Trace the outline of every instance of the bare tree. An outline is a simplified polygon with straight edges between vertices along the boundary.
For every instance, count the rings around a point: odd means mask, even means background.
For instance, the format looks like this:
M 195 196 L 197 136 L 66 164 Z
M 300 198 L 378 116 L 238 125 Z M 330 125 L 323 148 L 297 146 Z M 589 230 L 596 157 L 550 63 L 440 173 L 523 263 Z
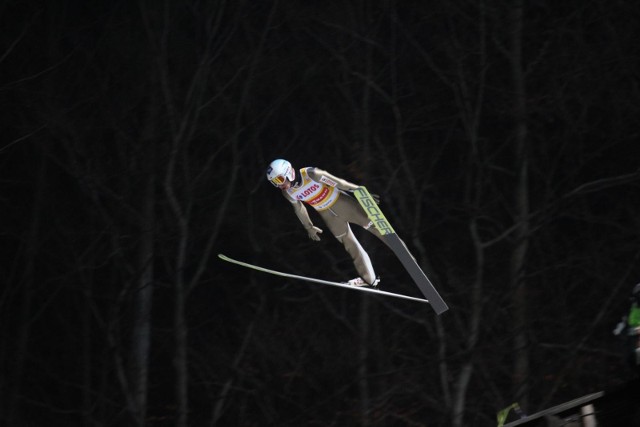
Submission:
M 45 153 L 41 153 L 33 186 L 33 197 L 31 208 L 30 226 L 24 238 L 24 269 L 21 280 L 20 294 L 19 328 L 16 333 L 15 348 L 12 353 L 8 381 L 12 386 L 12 392 L 8 400 L 6 420 L 7 425 L 20 425 L 23 421 L 23 413 L 25 409 L 22 402 L 23 388 L 26 373 L 25 364 L 30 352 L 29 345 L 31 338 L 31 326 L 33 322 L 34 311 L 33 302 L 36 291 L 36 269 L 39 246 L 39 241 L 41 237 L 42 218 L 47 176 L 47 162 Z
M 171 30 L 170 17 L 172 13 L 170 6 L 165 5 L 161 16 L 157 17 L 150 13 L 146 5 L 140 3 L 148 37 L 156 52 L 155 62 L 159 73 L 159 82 L 169 127 L 169 153 L 163 179 L 163 187 L 169 210 L 176 223 L 176 238 L 175 255 L 171 271 L 175 294 L 174 317 L 177 415 L 176 426 L 183 427 L 188 426 L 189 402 L 189 351 L 187 309 L 188 297 L 208 269 L 212 249 L 219 236 L 230 207 L 231 196 L 235 193 L 241 165 L 242 144 L 239 137 L 243 129 L 246 110 L 251 98 L 254 76 L 259 66 L 272 23 L 272 18 L 279 5 L 275 2 L 260 29 L 261 34 L 246 61 L 247 67 L 234 107 L 229 111 L 233 126 L 231 133 L 224 136 L 221 142 L 224 150 L 216 150 L 202 163 L 190 158 L 188 153 L 194 142 L 194 136 L 200 125 L 204 107 L 223 94 L 210 86 L 218 56 L 226 46 L 223 17 L 227 12 L 224 4 L 205 10 L 210 17 L 201 23 L 205 36 L 202 52 L 184 93 L 171 74 L 170 55 L 171 40 L 167 37 Z M 204 183 L 206 178 L 226 183 L 215 210 L 214 221 L 207 228 L 207 234 L 201 251 L 194 261 L 190 255 L 195 237 L 200 239 L 194 218 L 195 201 L 192 191 Z M 224 177 L 200 174 L 199 168 L 215 164 L 223 153 L 227 157 Z M 194 265 L 194 273 L 187 275 L 188 265 Z
M 527 388 L 529 376 L 530 354 L 528 339 L 528 301 L 525 265 L 526 266 L 530 235 L 529 180 L 529 156 L 527 132 L 527 117 L 526 102 L 527 98 L 523 57 L 523 43 L 524 3 L 519 0 L 512 5 L 510 12 L 511 20 L 510 60 L 513 85 L 513 92 L 514 115 L 513 119 L 514 133 L 514 220 L 515 226 L 513 251 L 510 263 L 510 287 L 513 293 L 514 331 L 514 377 L 515 396 L 524 406 L 528 407 L 529 392 Z

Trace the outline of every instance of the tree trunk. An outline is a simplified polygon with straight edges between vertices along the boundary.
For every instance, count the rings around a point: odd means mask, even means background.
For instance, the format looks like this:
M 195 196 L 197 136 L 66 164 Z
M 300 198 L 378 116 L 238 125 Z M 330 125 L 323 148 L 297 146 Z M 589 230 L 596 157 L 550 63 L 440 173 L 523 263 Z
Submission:
M 95 412 L 94 405 L 96 394 L 94 390 L 92 373 L 94 368 L 92 353 L 93 348 L 92 331 L 92 308 L 94 293 L 93 294 L 94 282 L 93 265 L 87 269 L 92 272 L 83 281 L 82 303 L 81 312 L 82 324 L 81 328 L 82 334 L 82 419 L 82 425 L 88 427 L 94 425 L 93 421 Z M 91 224 L 91 229 L 96 229 L 95 224 Z
M 174 141 L 166 177 L 164 183 L 165 192 L 176 220 L 178 229 L 176 257 L 174 266 L 175 270 L 174 287 L 175 291 L 174 312 L 174 330 L 175 346 L 174 365 L 176 377 L 175 389 L 177 405 L 176 427 L 188 427 L 188 386 L 189 382 L 188 375 L 188 333 L 186 317 L 186 303 L 188 291 L 188 286 L 185 276 L 189 231 L 188 218 L 176 194 L 174 187 L 174 175 L 177 162 L 179 142 Z
M 369 347 L 371 332 L 370 325 L 371 319 L 369 298 L 365 298 L 361 301 L 359 317 L 358 372 L 358 378 L 360 413 L 360 426 L 365 427 L 371 425 L 371 402 L 370 363 Z M 370 177 L 369 168 L 371 164 L 371 156 L 370 143 L 371 139 L 370 114 L 371 91 L 369 83 L 365 81 L 362 85 L 362 94 L 359 125 L 360 129 L 361 149 L 358 158 L 364 173 L 363 179 Z M 365 75 L 372 79 L 372 46 L 367 42 L 364 52 Z M 362 5 L 362 13 L 366 21 L 369 22 L 370 16 L 370 10 L 368 5 L 365 1 Z M 364 243 L 370 240 L 370 236 L 363 236 Z
M 8 408 L 7 426 L 22 426 L 22 407 L 21 396 L 23 396 L 22 388 L 25 362 L 29 351 L 29 345 L 34 289 L 37 253 L 42 214 L 46 211 L 42 207 L 44 198 L 46 181 L 46 154 L 41 151 L 34 187 L 34 192 L 30 226 L 26 238 L 24 278 L 22 284 L 22 302 L 20 312 L 19 330 L 17 335 L 15 352 L 11 366 L 12 392 Z
M 523 0 L 516 0 L 512 9 L 511 22 L 512 26 L 511 41 L 511 71 L 513 82 L 514 125 L 515 133 L 515 157 L 514 161 L 516 177 L 514 190 L 515 220 L 516 224 L 514 245 L 510 265 L 510 279 L 512 291 L 512 305 L 514 312 L 514 368 L 513 375 L 515 395 L 522 407 L 526 407 L 528 396 L 527 386 L 530 366 L 528 335 L 528 322 L 525 268 L 530 233 L 529 216 L 528 162 L 527 155 L 527 121 L 525 75 L 522 62 L 523 10 Z
M 152 169 L 147 175 L 143 198 L 141 229 L 141 241 L 139 251 L 139 260 L 141 272 L 138 289 L 135 290 L 134 301 L 134 320 L 132 338 L 132 368 L 131 372 L 133 393 L 136 413 L 134 415 L 136 425 L 144 427 L 147 410 L 149 355 L 151 343 L 151 312 L 153 295 L 154 265 L 153 261 L 154 257 L 155 199 L 155 175 Z M 153 168 L 152 158 L 147 158 L 148 164 Z

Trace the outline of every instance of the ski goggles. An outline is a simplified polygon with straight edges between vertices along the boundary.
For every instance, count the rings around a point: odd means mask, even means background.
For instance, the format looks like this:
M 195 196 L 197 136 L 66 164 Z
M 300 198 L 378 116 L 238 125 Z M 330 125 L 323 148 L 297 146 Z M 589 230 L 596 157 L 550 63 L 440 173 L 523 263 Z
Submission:
M 271 179 L 270 181 L 274 186 L 278 187 L 282 185 L 286 182 L 286 177 L 282 175 L 278 175 Z

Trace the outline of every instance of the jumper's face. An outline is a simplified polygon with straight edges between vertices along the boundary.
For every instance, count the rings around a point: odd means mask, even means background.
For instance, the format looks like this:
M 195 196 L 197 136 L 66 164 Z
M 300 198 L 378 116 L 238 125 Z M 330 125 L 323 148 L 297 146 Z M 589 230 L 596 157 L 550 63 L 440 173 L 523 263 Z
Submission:
M 289 188 L 291 188 L 292 184 L 288 179 L 285 179 L 283 183 L 277 186 L 279 189 L 287 191 Z
M 292 182 L 286 177 L 283 175 L 278 175 L 269 180 L 274 186 L 282 190 L 287 190 L 292 186 Z
M 288 182 L 288 179 L 283 175 L 278 175 L 270 179 L 270 182 L 275 186 L 279 188 L 280 188 Z

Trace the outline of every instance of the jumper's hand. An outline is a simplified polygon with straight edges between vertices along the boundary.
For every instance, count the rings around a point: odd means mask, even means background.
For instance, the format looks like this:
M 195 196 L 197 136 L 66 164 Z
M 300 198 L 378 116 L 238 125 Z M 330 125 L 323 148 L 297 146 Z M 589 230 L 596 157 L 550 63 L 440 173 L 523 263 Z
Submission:
M 315 241 L 320 241 L 320 236 L 319 236 L 323 231 L 323 230 L 315 226 L 311 226 L 310 228 L 307 228 L 307 233 L 308 231 L 309 238 Z

